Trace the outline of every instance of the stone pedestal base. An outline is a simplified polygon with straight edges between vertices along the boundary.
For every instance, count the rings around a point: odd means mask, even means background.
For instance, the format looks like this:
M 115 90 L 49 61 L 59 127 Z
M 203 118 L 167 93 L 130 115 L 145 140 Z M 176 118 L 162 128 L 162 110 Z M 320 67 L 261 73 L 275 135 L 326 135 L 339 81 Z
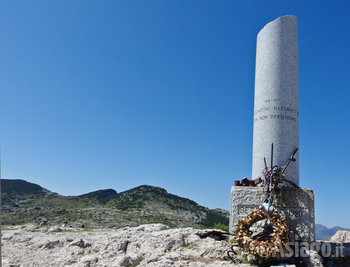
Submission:
M 291 187 L 277 188 L 273 197 L 273 204 L 286 219 L 290 231 L 292 231 L 296 240 L 311 242 L 315 241 L 315 228 L 314 205 L 314 195 L 312 190 L 308 189 L 299 189 Z M 261 187 L 253 187 L 237 186 L 231 189 L 230 227 L 230 234 L 234 231 L 238 218 L 245 216 L 248 212 L 262 204 L 266 196 L 265 188 Z

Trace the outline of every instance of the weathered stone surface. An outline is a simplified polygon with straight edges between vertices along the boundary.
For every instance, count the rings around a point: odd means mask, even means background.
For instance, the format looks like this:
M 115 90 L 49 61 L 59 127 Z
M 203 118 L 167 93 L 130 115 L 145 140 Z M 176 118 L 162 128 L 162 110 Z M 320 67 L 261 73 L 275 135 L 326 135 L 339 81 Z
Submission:
M 323 267 L 324 265 L 324 260 L 316 251 L 310 250 L 305 250 L 305 255 L 306 253 L 307 257 L 303 257 L 303 261 L 306 266 L 311 267 Z
M 254 117 L 253 150 L 252 180 L 259 177 L 264 169 L 264 163 L 263 159 L 265 156 L 270 167 L 271 143 L 274 143 L 274 152 L 273 163 L 280 167 L 284 165 L 292 153 L 299 145 L 298 127 L 299 123 L 298 82 L 298 55 L 297 32 L 297 18 L 294 16 L 283 16 L 267 24 L 259 33 L 257 37 L 256 63 L 255 84 Z M 299 173 L 298 152 L 296 156 L 297 161 L 292 163 L 287 170 L 287 178 L 293 181 L 294 183 L 299 184 Z
M 52 227 L 47 231 L 50 232 L 62 232 L 62 229 L 58 227 Z
M 330 238 L 331 243 L 332 242 L 339 243 L 350 243 L 350 231 L 342 230 L 338 231 Z
M 285 187 L 281 188 L 277 188 L 273 198 L 274 200 L 273 204 L 285 218 L 290 229 L 295 235 L 295 240 L 308 241 L 310 242 L 315 240 L 314 203 L 314 198 L 313 191 L 308 189 L 300 189 L 289 187 Z M 245 216 L 248 212 L 262 204 L 266 196 L 265 188 L 261 187 L 246 187 L 241 186 L 237 187 L 232 187 L 231 192 L 230 224 L 230 232 L 233 234 L 238 218 Z
M 3 266 L 102 266 L 109 266 L 113 267 L 126 266 L 151 267 L 155 266 L 170 267 L 216 267 L 225 266 L 229 267 L 236 266 L 249 267 L 249 264 L 234 263 L 222 260 L 231 245 L 227 240 L 218 241 L 213 238 L 200 238 L 197 234 L 199 230 L 191 228 L 172 229 L 162 224 L 152 224 L 135 227 L 128 227 L 121 229 L 89 229 L 89 231 L 71 228 L 69 232 L 53 232 L 27 231 L 28 227 L 14 226 L 12 230 L 3 231 Z

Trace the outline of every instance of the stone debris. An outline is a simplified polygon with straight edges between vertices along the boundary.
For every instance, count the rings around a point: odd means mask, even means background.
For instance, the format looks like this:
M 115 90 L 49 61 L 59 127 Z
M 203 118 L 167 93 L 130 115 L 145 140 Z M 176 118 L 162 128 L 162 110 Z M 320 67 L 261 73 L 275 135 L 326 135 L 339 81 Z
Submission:
M 126 227 L 122 229 L 77 229 L 73 228 L 68 231 L 42 231 L 33 227 L 16 226 L 13 230 L 2 230 L 3 238 L 3 266 L 74 266 L 79 267 L 84 266 L 141 266 L 183 267 L 187 266 L 194 267 L 207 266 L 211 267 L 230 266 L 252 266 L 248 264 L 241 264 L 223 260 L 231 244 L 226 240 L 216 240 L 210 237 L 200 238 L 197 234 L 199 229 L 188 228 L 172 229 L 162 224 L 151 224 L 134 227 Z
M 52 227 L 47 231 L 50 232 L 62 232 L 62 229 L 58 227 Z
M 85 242 L 81 239 L 79 240 L 77 240 L 70 243 L 69 246 L 77 246 L 81 248 L 85 248 L 91 246 L 91 244 L 87 242 Z
M 60 244 L 60 240 L 56 240 L 54 241 L 49 241 L 43 246 L 39 246 L 42 247 L 45 249 L 52 249 L 59 245 Z
M 89 267 L 102 266 L 115 267 L 119 266 L 182 267 L 198 267 L 207 266 L 211 267 L 232 266 L 253 266 L 248 264 L 241 264 L 245 259 L 251 262 L 257 260 L 251 255 L 240 251 L 238 247 L 232 244 L 232 240 L 228 238 L 224 240 L 215 240 L 217 234 L 225 236 L 225 232 L 211 229 L 201 230 L 190 228 L 172 229 L 162 224 L 151 224 L 135 227 L 127 227 L 120 229 L 84 229 L 72 228 L 67 231 L 56 232 L 43 230 L 32 226 L 16 226 L 2 231 L 2 244 L 3 267 L 16 266 L 26 267 L 43 266 L 62 266 Z M 303 258 L 304 266 L 350 266 L 342 263 L 350 258 L 350 243 L 343 243 L 343 258 L 323 258 L 314 251 L 307 251 L 309 257 Z M 350 231 L 339 231 L 330 239 L 338 242 L 320 242 L 329 244 L 333 256 L 339 248 L 339 242 L 348 242 Z M 224 258 L 232 245 L 233 253 L 234 261 L 225 261 Z M 277 264 L 274 266 L 286 266 L 293 267 L 293 264 Z
M 234 186 L 263 186 L 263 181 L 261 177 L 259 177 L 253 180 L 250 180 L 246 177 L 244 177 L 241 181 L 237 180 L 234 181 Z

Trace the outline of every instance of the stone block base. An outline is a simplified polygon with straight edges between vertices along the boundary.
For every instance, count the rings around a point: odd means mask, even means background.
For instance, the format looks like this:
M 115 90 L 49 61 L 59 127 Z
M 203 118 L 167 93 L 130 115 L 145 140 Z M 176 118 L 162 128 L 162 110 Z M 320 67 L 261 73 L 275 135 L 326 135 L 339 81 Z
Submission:
M 289 229 L 296 240 L 311 242 L 315 241 L 315 228 L 314 205 L 314 195 L 312 190 L 308 189 L 300 189 L 292 187 L 286 187 L 282 188 L 277 188 L 273 197 L 273 204 L 286 219 Z M 237 186 L 231 189 L 230 225 L 230 234 L 234 231 L 238 218 L 245 216 L 248 212 L 262 204 L 266 196 L 266 190 L 262 187 L 253 187 Z

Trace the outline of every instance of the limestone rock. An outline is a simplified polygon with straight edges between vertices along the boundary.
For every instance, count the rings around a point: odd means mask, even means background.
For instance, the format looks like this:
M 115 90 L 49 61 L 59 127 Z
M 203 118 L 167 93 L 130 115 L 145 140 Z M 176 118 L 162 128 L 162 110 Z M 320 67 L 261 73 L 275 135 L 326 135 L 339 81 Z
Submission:
M 306 250 L 305 253 L 309 256 L 303 258 L 303 262 L 309 267 L 323 267 L 324 260 L 316 251 L 310 250 Z
M 334 233 L 336 234 L 332 236 L 330 240 L 331 242 L 340 243 L 350 243 L 350 231 L 341 230 Z
M 60 241 L 58 240 L 54 240 L 56 241 L 49 241 L 42 247 L 45 249 L 52 249 L 59 245 L 60 243 Z
M 58 227 L 52 227 L 47 231 L 50 232 L 62 232 L 62 229 Z
M 87 242 L 85 242 L 81 239 L 79 240 L 77 240 L 70 243 L 69 246 L 77 246 L 81 248 L 85 248 L 91 246 L 91 244 Z
M 153 266 L 166 267 L 170 266 L 175 267 L 199 267 L 206 266 L 211 267 L 232 266 L 251 266 L 246 264 L 234 263 L 223 259 L 231 245 L 227 240 L 218 241 L 212 238 L 200 238 L 197 234 L 199 229 L 188 228 L 172 229 L 162 224 L 150 224 L 137 227 L 126 227 L 122 229 L 95 229 L 91 231 L 83 231 L 73 228 L 68 232 L 34 232 L 18 226 L 13 229 L 3 232 L 3 262 L 8 266 L 14 265 L 25 266 L 75 266 L 79 267 L 92 266 L 134 266 L 145 267 Z

